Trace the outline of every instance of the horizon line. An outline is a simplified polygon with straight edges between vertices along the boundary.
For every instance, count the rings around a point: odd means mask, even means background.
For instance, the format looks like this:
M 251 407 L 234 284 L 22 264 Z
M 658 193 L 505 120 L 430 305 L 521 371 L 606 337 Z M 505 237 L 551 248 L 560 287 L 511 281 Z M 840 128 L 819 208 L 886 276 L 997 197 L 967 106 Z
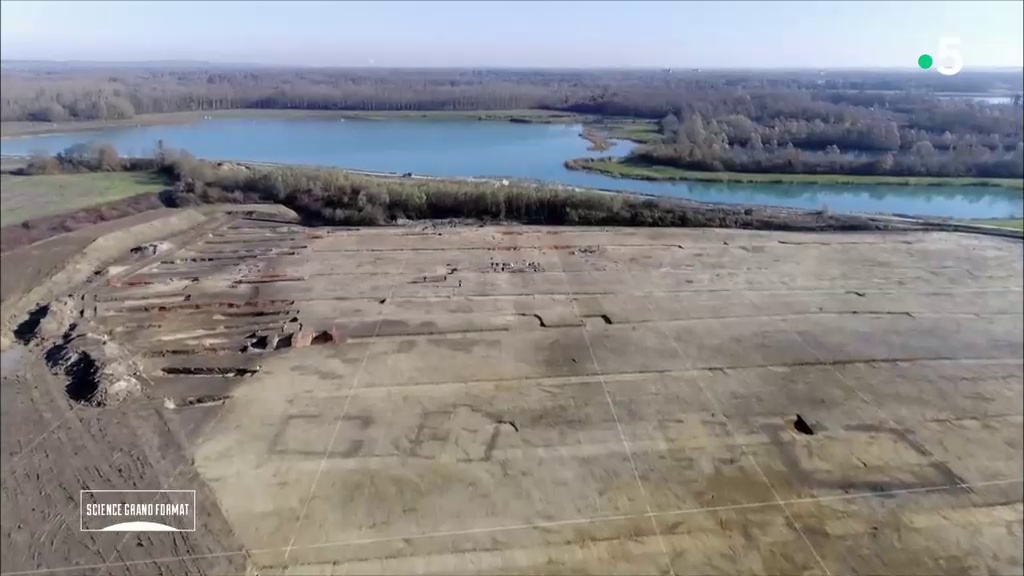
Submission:
M 865 71 L 869 70 L 900 71 L 918 70 L 917 66 L 897 66 L 875 65 L 852 66 L 721 66 L 667 65 L 610 66 L 592 65 L 558 66 L 532 65 L 385 65 L 363 64 L 331 65 L 284 63 L 236 62 L 188 59 L 116 60 L 5 58 L 0 60 L 0 65 L 90 65 L 124 67 L 153 65 L 172 66 L 209 66 L 243 68 L 308 69 L 365 70 L 550 70 L 554 71 L 569 70 L 606 70 L 703 72 L 730 71 Z M 971 67 L 963 71 L 977 70 L 994 71 L 1024 71 L 1024 65 L 985 65 Z

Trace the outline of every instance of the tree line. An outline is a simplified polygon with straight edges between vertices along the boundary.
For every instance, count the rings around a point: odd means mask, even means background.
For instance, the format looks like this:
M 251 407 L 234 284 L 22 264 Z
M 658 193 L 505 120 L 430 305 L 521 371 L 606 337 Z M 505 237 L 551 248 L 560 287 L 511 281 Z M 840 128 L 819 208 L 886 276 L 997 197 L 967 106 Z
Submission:
M 869 72 L 713 72 L 634 70 L 531 70 L 235 69 L 162 69 L 130 68 L 94 69 L 24 69 L 6 63 L 0 73 L 3 91 L 0 120 L 39 120 L 43 121 L 117 119 L 150 113 L 248 108 L 331 110 L 487 110 L 539 108 L 598 114 L 659 118 L 671 112 L 684 117 L 697 112 L 708 118 L 731 113 L 759 120 L 786 117 L 828 122 L 851 121 L 860 117 L 910 113 L 936 101 L 928 94 L 940 90 L 948 92 L 985 92 L 995 89 L 1021 91 L 1021 73 L 966 73 L 939 81 L 936 74 Z M 934 121 L 953 120 L 940 115 Z
M 799 121 L 788 121 L 782 125 L 767 126 L 756 124 L 743 117 L 706 121 L 696 113 L 680 123 L 674 115 L 668 115 L 659 123 L 663 141 L 633 149 L 626 161 L 692 170 L 755 173 L 770 173 L 1015 178 L 1024 177 L 1024 142 L 996 134 L 977 136 L 972 133 L 953 135 L 948 131 L 938 135 L 912 128 L 902 128 L 893 120 L 855 125 L 829 125 Z

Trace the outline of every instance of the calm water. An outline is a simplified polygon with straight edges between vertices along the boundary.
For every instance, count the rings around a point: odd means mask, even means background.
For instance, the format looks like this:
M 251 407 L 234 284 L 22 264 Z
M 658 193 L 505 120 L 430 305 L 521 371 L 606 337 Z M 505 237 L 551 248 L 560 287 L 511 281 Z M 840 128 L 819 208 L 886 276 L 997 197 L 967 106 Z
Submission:
M 569 185 L 682 197 L 711 202 L 759 204 L 814 209 L 825 207 L 835 212 L 879 212 L 965 218 L 1012 217 L 1024 215 L 1024 198 L 1020 192 L 996 188 L 950 187 L 848 186 L 684 183 L 628 181 L 564 169 L 563 162 L 570 158 L 596 155 L 579 136 L 579 126 L 463 121 L 391 121 L 320 119 L 213 119 L 185 125 L 155 126 L 8 139 L 0 142 L 2 154 L 56 153 L 76 143 L 91 141 L 110 142 L 124 155 L 150 155 L 161 138 L 167 146 L 186 149 L 198 157 L 225 160 L 245 160 L 318 165 L 441 176 L 491 176 L 545 180 Z M 622 142 L 605 154 L 618 155 L 627 153 L 632 144 Z

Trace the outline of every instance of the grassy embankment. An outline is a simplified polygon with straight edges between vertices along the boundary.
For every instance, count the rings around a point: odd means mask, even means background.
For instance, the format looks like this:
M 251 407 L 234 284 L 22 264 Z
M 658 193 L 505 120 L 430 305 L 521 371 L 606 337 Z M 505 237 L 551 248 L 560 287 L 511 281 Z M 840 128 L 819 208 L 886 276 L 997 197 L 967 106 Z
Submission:
M 972 225 L 977 225 L 1000 228 L 1017 231 L 1024 234 L 1024 218 L 1008 219 L 980 219 L 957 221 L 957 223 Z
M 565 168 L 586 171 L 619 178 L 653 181 L 692 181 L 734 183 L 852 185 L 956 186 L 986 186 L 1024 189 L 1024 180 L 1016 179 L 956 177 L 958 178 L 940 177 L 868 176 L 824 174 L 776 174 L 692 171 L 673 167 L 644 164 L 609 158 L 581 158 L 565 161 Z
M 970 221 L 974 223 L 1003 228 L 1019 230 L 1024 231 L 1024 218 L 1019 218 L 1015 219 L 983 219 Z
M 0 212 L 0 228 L 44 217 L 75 211 L 105 203 L 143 194 L 159 192 L 167 188 L 167 182 L 156 174 L 141 172 L 98 172 L 96 173 L 39 175 L 23 176 L 8 174 L 0 174 L 0 197 L 2 201 Z

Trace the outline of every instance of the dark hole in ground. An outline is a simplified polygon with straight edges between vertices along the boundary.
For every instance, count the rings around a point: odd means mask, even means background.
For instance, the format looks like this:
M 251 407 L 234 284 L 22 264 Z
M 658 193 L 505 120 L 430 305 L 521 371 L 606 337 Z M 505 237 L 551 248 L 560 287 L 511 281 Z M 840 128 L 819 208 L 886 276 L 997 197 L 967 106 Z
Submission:
M 44 354 L 44 360 L 51 369 L 55 369 L 59 367 L 61 362 L 68 353 L 66 340 L 54 345 L 47 349 Z
M 69 380 L 65 387 L 65 391 L 69 398 L 75 402 L 84 403 L 90 402 L 99 389 L 98 368 L 92 356 L 80 352 L 64 371 Z
M 249 344 L 249 348 L 257 350 L 266 350 L 268 346 L 268 336 L 263 335 L 256 338 L 251 342 Z
M 287 349 L 291 347 L 293 342 L 293 334 L 288 334 L 278 339 L 275 345 L 275 350 Z
M 58 370 L 71 356 L 70 344 L 78 324 L 72 323 L 62 336 L 61 341 L 49 347 L 44 353 L 44 359 L 48 366 L 53 370 Z
M 49 311 L 49 304 L 45 304 L 37 307 L 30 312 L 27 318 L 20 323 L 14 330 L 14 336 L 21 344 L 29 344 L 35 337 L 40 324 L 47 315 Z
M 226 395 L 203 395 L 205 396 L 190 397 L 181 402 L 176 403 L 177 406 L 182 407 L 186 407 L 199 406 L 222 403 L 230 397 Z
M 334 339 L 333 335 L 327 331 L 321 331 L 314 336 L 311 340 L 311 345 L 318 345 L 332 343 Z
M 815 432 L 808 422 L 803 419 L 801 415 L 797 414 L 793 426 L 796 431 L 802 434 L 807 435 L 814 435 Z
M 162 369 L 163 374 L 168 375 L 182 375 L 205 376 L 225 376 L 234 375 L 244 368 L 228 367 L 210 367 L 170 366 Z

